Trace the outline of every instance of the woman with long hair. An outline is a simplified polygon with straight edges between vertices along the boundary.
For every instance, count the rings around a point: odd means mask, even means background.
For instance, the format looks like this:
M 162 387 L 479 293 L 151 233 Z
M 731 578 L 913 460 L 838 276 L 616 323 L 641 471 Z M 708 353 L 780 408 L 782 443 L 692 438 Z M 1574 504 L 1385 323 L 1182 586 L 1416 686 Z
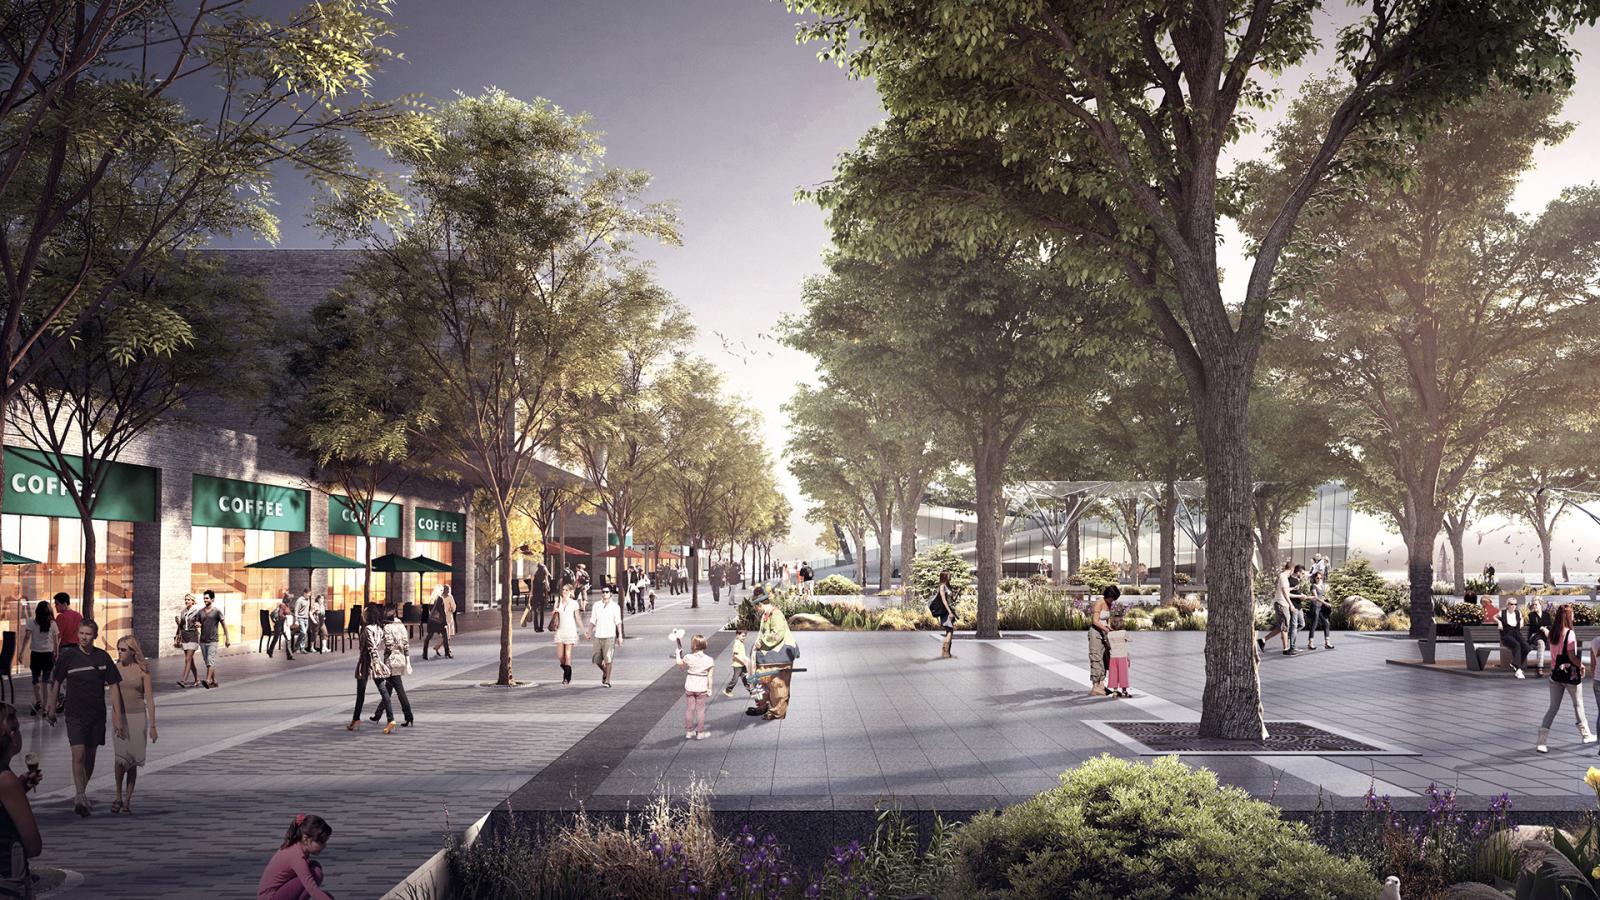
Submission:
M 1535 750 L 1540 753 L 1548 753 L 1547 742 L 1550 728 L 1565 696 L 1572 699 L 1578 729 L 1584 744 L 1596 742 L 1596 737 L 1589 728 L 1580 687 L 1585 674 L 1579 647 L 1573 629 L 1574 614 L 1571 604 L 1563 604 L 1556 613 L 1551 631 L 1552 668 L 1549 683 L 1549 704 L 1541 723 Z
M 45 706 L 60 640 L 60 634 L 51 603 L 41 600 L 36 606 L 34 616 L 29 620 L 23 633 L 23 644 L 22 651 L 28 655 L 35 701 L 31 709 L 31 714 L 37 716 L 48 712 Z
M 362 631 L 361 640 L 369 660 L 370 675 L 379 690 L 380 696 L 371 721 L 377 722 L 381 716 L 387 715 L 387 724 L 383 730 L 385 734 L 392 733 L 395 727 L 394 716 L 390 705 L 388 681 L 392 673 L 385 644 L 384 613 L 381 606 L 375 604 L 367 606 L 364 617 L 365 625 Z
M 114 814 L 131 814 L 131 800 L 135 789 L 138 769 L 146 762 L 146 735 L 151 744 L 158 739 L 154 705 L 154 692 L 148 663 L 136 638 L 128 634 L 117 641 L 117 664 L 122 680 L 111 689 L 120 691 L 127 721 L 127 728 L 123 735 L 114 735 L 114 770 L 117 795 L 109 810 Z
M 0 897 L 33 897 L 34 886 L 28 861 L 39 856 L 42 851 L 42 837 L 26 794 L 35 789 L 42 777 L 36 761 L 30 762 L 27 774 L 19 777 L 11 769 L 12 759 L 22 750 L 23 742 L 14 707 L 7 703 L 0 703 Z
M 332 833 L 331 826 L 319 816 L 300 814 L 295 817 L 285 835 L 279 849 L 269 861 L 258 883 L 258 900 L 332 900 L 331 896 L 322 890 L 321 885 L 324 879 L 322 865 L 312 858 L 324 851 Z
M 412 673 L 412 668 L 409 659 L 409 635 L 407 626 L 400 621 L 399 611 L 391 606 L 386 613 L 386 622 L 382 629 L 383 649 L 390 675 L 378 683 L 384 707 L 390 710 L 390 729 L 393 725 L 391 694 L 398 696 L 404 717 L 401 727 L 412 727 L 414 719 L 402 678 Z
M 565 578 L 549 625 L 557 649 L 558 663 L 563 672 L 563 684 L 570 684 L 572 676 L 572 659 L 573 649 L 583 628 L 581 607 L 575 598 L 575 583 L 573 579 Z
M 957 596 L 951 582 L 951 575 L 949 571 L 941 571 L 934 595 L 930 603 L 930 609 L 944 632 L 941 653 L 941 658 L 953 658 L 952 646 L 957 614 L 956 609 Z
M 356 700 L 351 720 L 346 729 L 352 731 L 357 729 L 363 712 L 366 689 L 369 681 L 377 677 L 374 672 L 374 652 L 372 643 L 368 639 L 368 629 L 364 627 L 358 634 L 358 655 L 355 671 L 356 689 Z M 367 626 L 372 626 L 381 621 L 377 616 L 377 607 L 370 606 L 365 609 L 364 620 Z M 378 653 L 382 653 L 381 630 L 380 637 L 377 643 Z

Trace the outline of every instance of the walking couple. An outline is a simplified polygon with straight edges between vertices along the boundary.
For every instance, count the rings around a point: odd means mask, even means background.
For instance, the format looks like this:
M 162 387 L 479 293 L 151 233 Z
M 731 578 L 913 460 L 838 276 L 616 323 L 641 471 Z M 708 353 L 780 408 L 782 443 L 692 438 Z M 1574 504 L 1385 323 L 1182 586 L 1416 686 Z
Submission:
M 409 659 L 409 633 L 395 610 L 373 605 L 366 608 L 355 675 L 357 686 L 357 697 L 352 719 L 346 730 L 357 730 L 363 710 L 368 679 L 375 683 L 380 693 L 380 698 L 370 721 L 377 722 L 381 715 L 387 717 L 384 734 L 392 733 L 396 727 L 391 701 L 392 694 L 398 697 L 405 718 L 400 727 L 410 727 L 413 723 L 413 715 L 402 679 L 413 671 Z

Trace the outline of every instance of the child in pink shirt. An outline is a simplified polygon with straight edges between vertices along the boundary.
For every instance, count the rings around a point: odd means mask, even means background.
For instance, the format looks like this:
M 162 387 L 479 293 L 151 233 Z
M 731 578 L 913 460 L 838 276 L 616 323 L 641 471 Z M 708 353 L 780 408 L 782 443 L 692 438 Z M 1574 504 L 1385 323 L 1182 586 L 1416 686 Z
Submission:
M 685 719 L 686 739 L 705 739 L 708 735 L 705 726 L 705 717 L 714 670 L 714 658 L 706 653 L 708 642 L 702 634 L 695 634 L 691 640 L 691 652 L 685 656 L 679 649 L 677 665 L 686 670 L 685 692 L 686 706 Z
M 318 816 L 301 814 L 296 817 L 285 836 L 282 845 L 269 861 L 258 884 L 258 900 L 332 900 L 331 896 L 321 889 L 323 878 L 322 866 L 311 858 L 324 850 L 332 831 L 331 826 Z

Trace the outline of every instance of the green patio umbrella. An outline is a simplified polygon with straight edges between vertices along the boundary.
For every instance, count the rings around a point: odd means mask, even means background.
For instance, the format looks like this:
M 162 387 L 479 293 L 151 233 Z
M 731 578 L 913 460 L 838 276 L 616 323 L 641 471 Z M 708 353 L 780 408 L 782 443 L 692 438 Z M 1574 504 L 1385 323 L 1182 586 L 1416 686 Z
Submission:
M 377 572 L 394 573 L 427 573 L 435 570 L 417 560 L 398 554 L 390 553 L 372 559 L 372 569 Z
M 359 561 L 312 546 L 305 546 L 271 558 L 248 564 L 247 568 L 278 569 L 364 569 L 365 565 Z
M 38 564 L 39 561 L 13 553 L 9 551 L 3 551 L 3 559 L 0 559 L 0 564 L 7 565 L 23 565 Z
M 424 555 L 420 555 L 411 559 L 412 561 L 425 567 L 424 571 L 437 573 L 452 572 L 453 568 L 451 565 L 435 560 Z

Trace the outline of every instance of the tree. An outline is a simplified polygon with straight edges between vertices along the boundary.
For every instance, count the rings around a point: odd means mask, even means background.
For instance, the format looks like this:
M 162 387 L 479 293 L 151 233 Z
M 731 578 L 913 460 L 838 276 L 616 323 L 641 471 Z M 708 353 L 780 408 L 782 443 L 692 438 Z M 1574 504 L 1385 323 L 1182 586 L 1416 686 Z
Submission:
M 806 514 L 806 520 L 824 528 L 824 549 L 835 550 L 842 542 L 834 539 L 834 528 L 841 529 L 854 548 L 855 581 L 859 584 L 866 585 L 867 567 L 865 552 L 865 538 L 870 527 L 869 518 L 857 492 L 846 484 L 832 478 L 831 466 L 808 460 L 799 461 L 791 453 L 789 467 L 811 504 Z
M 716 533 L 719 506 L 733 485 L 728 475 L 743 457 L 760 450 L 753 437 L 758 427 L 750 410 L 722 396 L 720 380 L 709 369 L 693 384 L 693 390 L 680 394 L 669 410 L 669 428 L 679 452 L 674 455 L 674 464 L 661 469 L 665 505 L 685 543 L 690 546 L 691 608 L 698 608 L 699 560 L 709 538 Z
M 270 406 L 282 424 L 280 441 L 286 448 L 312 462 L 306 482 L 345 507 L 363 539 L 363 606 L 371 603 L 373 526 L 407 483 L 424 468 L 412 455 L 408 436 L 419 413 L 414 398 L 418 393 L 399 359 L 374 345 L 385 336 L 374 333 L 361 303 L 337 291 L 314 309 L 305 331 L 290 338 L 290 350 L 275 387 Z
M 17 383 L 18 393 L 6 416 L 27 443 L 40 452 L 36 461 L 55 475 L 79 513 L 84 544 L 82 602 L 92 616 L 96 587 L 96 536 L 92 525 L 99 496 L 123 450 L 161 424 L 182 421 L 188 402 L 203 393 L 242 401 L 260 395 L 266 362 L 260 348 L 268 343 L 272 318 L 269 302 L 259 286 L 233 278 L 215 264 L 193 256 L 158 279 L 146 273 L 122 287 L 111 304 L 103 305 L 81 323 L 75 337 L 40 363 L 32 380 Z M 219 361 L 229 369 L 227 379 L 217 379 Z
M 1169 346 L 1189 388 L 1206 471 L 1211 596 L 1201 728 L 1206 736 L 1259 739 L 1265 733 L 1254 647 L 1249 577 L 1252 477 L 1248 446 L 1248 397 L 1268 321 L 1277 264 L 1304 207 L 1355 128 L 1370 122 L 1414 124 L 1473 94 L 1495 75 L 1526 91 L 1572 83 L 1572 53 L 1563 36 L 1600 13 L 1596 0 L 1372 3 L 1372 12 L 1339 34 L 1336 59 L 1352 80 L 1320 127 L 1318 149 L 1287 175 L 1294 188 L 1277 204 L 1255 242 L 1242 304 L 1225 301 L 1218 262 L 1219 217 L 1231 213 L 1238 183 L 1220 168 L 1223 156 L 1273 94 L 1259 79 L 1304 61 L 1316 45 L 1311 28 L 1321 3 L 1096 3 L 1083 0 L 933 0 L 892 4 L 875 0 L 787 0 L 791 10 L 817 14 L 801 31 L 859 77 L 874 77 L 892 122 L 929 143 L 957 144 L 957 152 L 875 157 L 897 188 L 874 198 L 875 216 L 895 223 L 879 233 L 884 246 L 906 248 L 947 241 L 970 250 L 1025 223 L 1061 246 L 1084 251 L 1064 273 L 1112 264 L 1137 288 L 1144 311 Z M 933 208 L 899 202 L 906 189 L 940 192 L 951 203 Z
M 1576 416 L 1541 420 L 1541 427 L 1519 432 L 1515 443 L 1509 448 L 1496 472 L 1489 480 L 1484 507 L 1526 521 L 1534 530 L 1540 544 L 1542 580 L 1545 585 L 1555 584 L 1552 565 L 1554 531 L 1559 520 L 1573 505 L 1567 491 L 1581 489 L 1593 481 L 1593 436 Z
M 1333 450 L 1326 425 L 1340 413 L 1303 383 L 1281 371 L 1269 371 L 1251 398 L 1251 450 L 1258 478 L 1252 502 L 1252 516 L 1260 572 L 1275 576 L 1283 561 L 1279 540 L 1291 519 L 1315 497 L 1318 488 L 1346 469 L 1349 463 Z
M 673 447 L 663 430 L 672 392 L 685 390 L 684 382 L 699 376 L 698 368 L 683 361 L 673 350 L 688 338 L 690 330 L 685 313 L 661 291 L 640 284 L 639 302 L 651 305 L 640 326 L 621 341 L 620 363 L 613 379 L 595 384 L 592 394 L 578 403 L 585 413 L 570 424 L 562 450 L 570 454 L 600 499 L 612 531 L 619 537 L 614 583 L 626 584 L 627 555 L 622 552 L 636 524 L 648 481 L 672 458 Z
M 615 335 L 631 333 L 660 305 L 647 273 L 631 256 L 631 241 L 641 236 L 676 242 L 674 219 L 667 210 L 640 200 L 650 181 L 646 173 L 603 166 L 602 149 L 584 117 L 572 117 L 545 101 L 526 103 L 493 91 L 444 105 L 432 117 L 437 144 L 427 153 L 398 152 L 394 159 L 406 167 L 410 220 L 393 233 L 372 228 L 361 208 L 333 203 L 323 215 L 344 234 L 363 235 L 370 249 L 352 276 L 352 295 L 366 299 L 372 326 L 391 337 L 384 347 L 412 368 L 410 382 L 421 392 L 409 436 L 419 455 L 456 470 L 486 492 L 500 535 L 501 637 L 497 684 L 512 684 L 511 518 L 535 480 L 559 430 L 576 418 L 575 403 L 621 367 Z
M 384 0 L 333 0 L 309 5 L 278 21 L 253 14 L 244 3 L 154 3 L 143 0 L 18 0 L 6 4 L 0 39 L 6 51 L 0 62 L 0 273 L 8 306 L 0 325 L 0 405 L 8 405 L 84 328 L 93 327 L 102 306 L 128 296 L 127 286 L 185 265 L 182 253 L 214 235 L 246 230 L 274 238 L 271 185 L 275 169 L 290 165 L 374 215 L 392 210 L 391 198 L 354 160 L 345 138 L 352 130 L 379 147 L 422 146 L 427 137 L 406 105 L 372 101 L 368 93 L 373 73 L 394 54 L 384 44 L 392 35 Z
M 1511 87 L 1494 87 L 1479 100 L 1402 140 L 1361 132 L 1361 156 L 1340 172 L 1308 213 L 1307 227 L 1288 249 L 1282 286 L 1300 300 L 1293 313 L 1307 323 L 1296 362 L 1313 392 L 1340 407 L 1330 420 L 1352 463 L 1346 475 L 1358 501 L 1392 521 L 1407 546 L 1412 634 L 1427 639 L 1433 630 L 1434 545 L 1447 511 L 1457 502 L 1498 435 L 1587 396 L 1595 378 L 1586 362 L 1587 336 L 1600 324 L 1600 188 L 1569 189 L 1537 216 L 1521 216 L 1510 208 L 1518 179 L 1532 167 L 1535 147 L 1560 140 L 1569 130 L 1556 119 L 1561 99 L 1548 93 L 1524 97 Z M 1275 139 L 1275 155 L 1287 171 L 1318 146 L 1313 133 L 1344 89 L 1319 82 L 1308 87 Z M 1280 179 L 1264 177 L 1259 183 L 1267 195 L 1292 189 Z M 1258 231 L 1265 219 L 1250 219 Z
M 803 318 L 786 322 L 786 339 L 797 348 L 846 365 L 853 359 L 917 360 L 918 365 L 899 368 L 903 385 L 940 411 L 950 433 L 958 435 L 973 470 L 977 519 L 978 595 L 977 633 L 983 637 L 997 636 L 1000 519 L 1005 513 L 1004 476 L 1011 449 L 1037 418 L 1062 412 L 1083 368 L 1073 363 L 1089 346 L 1087 322 L 1096 315 L 1091 290 L 1065 285 L 1052 260 L 1025 243 L 989 245 L 981 256 L 969 260 L 945 247 L 914 259 L 882 263 L 844 257 L 835 261 L 831 278 L 812 282 Z M 857 225 L 873 226 L 836 219 L 835 232 L 843 237 Z

